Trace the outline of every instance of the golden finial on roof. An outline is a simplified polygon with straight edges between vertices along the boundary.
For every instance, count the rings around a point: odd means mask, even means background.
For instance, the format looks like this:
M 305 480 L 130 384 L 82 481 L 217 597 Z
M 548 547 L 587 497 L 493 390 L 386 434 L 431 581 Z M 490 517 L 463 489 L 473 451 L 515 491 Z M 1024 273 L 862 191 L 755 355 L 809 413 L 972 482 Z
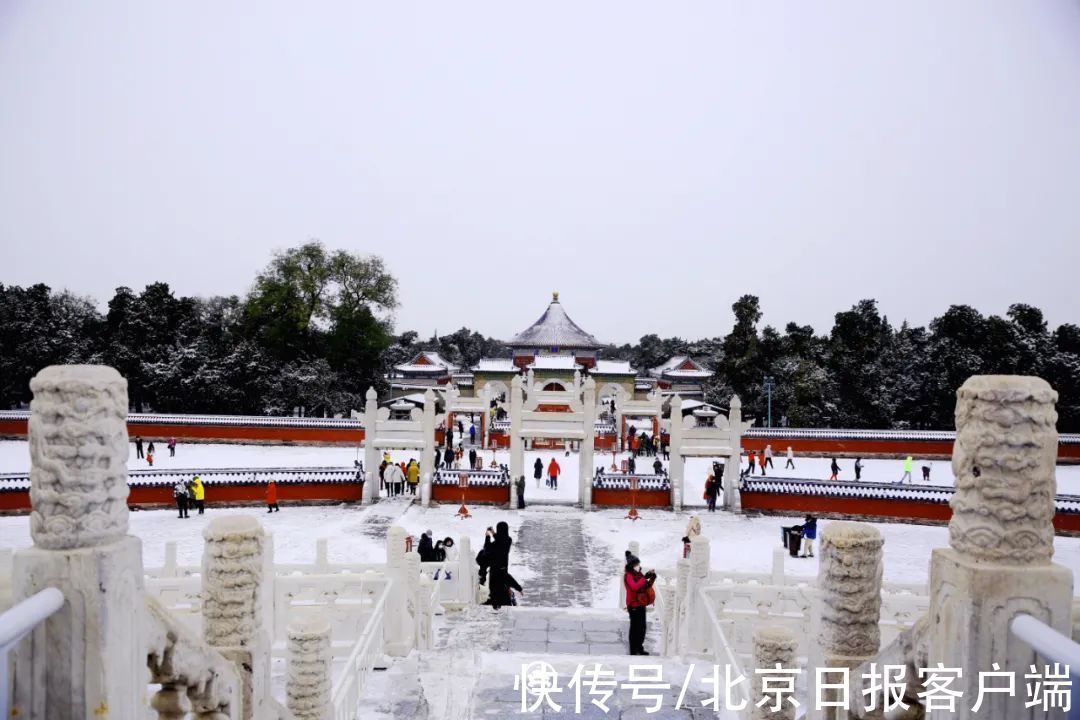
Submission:
M 558 291 L 554 291 L 552 294 L 552 302 L 559 302 L 559 295 Z

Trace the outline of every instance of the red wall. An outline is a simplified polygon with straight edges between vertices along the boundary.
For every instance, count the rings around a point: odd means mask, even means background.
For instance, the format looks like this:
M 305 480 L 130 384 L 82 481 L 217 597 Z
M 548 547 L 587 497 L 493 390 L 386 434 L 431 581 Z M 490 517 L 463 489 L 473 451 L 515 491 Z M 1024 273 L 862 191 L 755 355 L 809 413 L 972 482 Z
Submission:
M 845 497 L 829 497 L 788 494 L 758 493 L 743 491 L 741 497 L 743 510 L 798 515 L 809 513 L 864 517 L 874 519 L 919 520 L 934 523 L 947 523 L 951 517 L 951 507 L 945 503 L 934 503 L 915 500 L 884 499 Z M 1055 515 L 1054 524 L 1057 532 L 1080 533 L 1080 514 L 1059 512 Z
M 465 504 L 510 504 L 510 489 L 508 484 L 504 486 L 469 486 L 465 491 Z M 451 504 L 460 504 L 462 500 L 462 490 L 456 485 L 432 485 L 432 499 L 437 502 Z
M 592 501 L 595 506 L 607 506 L 630 507 L 632 503 L 632 492 L 627 489 L 608 489 L 594 488 L 592 492 Z M 665 508 L 670 507 L 670 491 L 664 490 L 639 490 L 636 494 L 636 507 L 654 507 Z
M 180 425 L 128 423 L 129 437 L 141 436 L 145 439 L 164 440 L 171 436 L 181 440 L 198 440 L 202 441 L 217 440 L 255 442 L 340 443 L 360 445 L 364 438 L 364 429 L 291 427 L 287 426 L 197 425 Z M 0 420 L 0 436 L 26 437 L 27 433 L 27 422 L 23 420 Z
M 362 489 L 359 483 L 279 483 L 277 489 L 279 502 L 357 502 L 361 500 Z M 206 483 L 206 503 L 209 508 L 216 503 L 232 505 L 239 504 L 263 504 L 265 500 L 266 483 L 238 483 L 216 484 Z M 156 486 L 143 485 L 129 487 L 128 505 L 134 507 L 175 506 L 171 485 Z M 0 512 L 25 512 L 31 510 L 29 490 L 0 492 Z

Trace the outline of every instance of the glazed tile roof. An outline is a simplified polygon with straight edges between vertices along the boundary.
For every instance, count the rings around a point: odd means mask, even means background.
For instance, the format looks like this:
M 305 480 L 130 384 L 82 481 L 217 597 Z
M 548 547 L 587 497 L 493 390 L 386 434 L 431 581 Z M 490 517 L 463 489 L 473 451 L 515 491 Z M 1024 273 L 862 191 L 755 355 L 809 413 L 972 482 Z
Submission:
M 506 344 L 512 347 L 574 348 L 585 349 L 598 349 L 602 344 L 593 336 L 586 332 L 570 319 L 560 302 L 556 292 L 551 303 L 541 317 L 527 329 L 518 334 Z

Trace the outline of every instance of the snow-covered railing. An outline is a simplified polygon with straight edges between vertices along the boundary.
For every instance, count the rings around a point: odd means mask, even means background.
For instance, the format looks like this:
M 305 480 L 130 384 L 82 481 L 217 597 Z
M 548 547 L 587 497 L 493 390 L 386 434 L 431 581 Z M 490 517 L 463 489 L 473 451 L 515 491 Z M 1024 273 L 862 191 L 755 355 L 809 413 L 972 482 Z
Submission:
M 1028 645 L 1040 656 L 1047 661 L 1068 669 L 1070 676 L 1070 710 L 1067 716 L 1070 720 L 1080 719 L 1080 645 L 1071 638 L 1067 637 L 1038 619 L 1028 614 L 1021 614 L 1014 617 L 1009 626 L 1010 634 Z
M 177 696 L 197 696 L 201 705 L 209 710 L 204 716 L 233 720 L 238 720 L 242 715 L 242 682 L 236 665 L 201 640 L 202 634 L 192 632 L 191 628 L 180 622 L 154 597 L 146 595 L 145 632 L 148 649 L 146 661 L 152 683 L 160 685 L 160 689 L 150 703 L 152 708 L 176 709 Z M 156 717 L 176 717 L 176 715 L 159 712 Z
M 509 432 L 511 426 L 511 422 L 508 418 L 504 420 L 495 420 L 491 422 L 491 431 L 504 433 Z
M 154 413 L 129 413 L 127 417 L 128 424 L 135 425 L 205 425 L 316 428 L 363 429 L 363 424 L 359 419 L 349 418 L 325 418 L 303 417 L 214 415 L 159 414 Z M 30 411 L 18 410 L 16 411 L 0 411 L 0 420 L 29 420 Z
M 133 486 L 151 487 L 174 486 L 179 480 L 189 481 L 198 475 L 206 486 L 212 487 L 216 484 L 264 484 L 272 480 L 279 484 L 328 483 L 356 483 L 356 467 L 315 467 L 289 468 L 198 468 L 176 469 L 137 469 L 128 471 L 128 485 Z M 0 491 L 11 490 L 28 490 L 30 486 L 29 472 L 0 474 Z
M 272 653 L 275 657 L 286 657 L 288 622 L 293 615 L 308 612 L 316 612 L 329 622 L 331 631 L 331 653 L 335 658 L 347 655 L 363 631 L 381 596 L 385 593 L 391 581 L 384 573 L 367 572 L 359 574 L 345 573 L 330 575 L 288 575 L 275 577 L 274 586 Z
M 509 474 L 507 470 L 501 469 L 495 470 L 441 469 L 435 472 L 434 484 L 459 486 L 461 474 L 468 475 L 469 486 L 504 486 L 509 484 Z
M 807 428 L 750 428 L 743 433 L 745 438 L 778 439 L 811 439 L 917 441 L 955 441 L 956 431 L 883 430 L 867 429 L 829 429 Z M 1059 434 L 1058 439 L 1059 445 L 1071 445 L 1080 444 L 1080 434 Z
M 928 502 L 938 504 L 948 504 L 956 490 L 951 486 L 886 483 L 835 481 L 781 478 L 746 478 L 741 480 L 740 490 L 745 493 L 784 494 L 826 497 L 889 499 Z M 1080 495 L 1059 495 L 1056 499 L 1056 511 L 1063 513 L 1080 513 Z
M 9 690 L 9 674 L 8 661 L 9 653 L 22 638 L 60 609 L 64 603 L 64 594 L 58 589 L 49 587 L 22 601 L 0 615 L 0 707 L 1 717 L 11 717 L 8 694 Z
M 593 487 L 597 489 L 610 489 L 629 490 L 633 479 L 638 480 L 638 490 L 670 490 L 670 481 L 667 475 L 608 473 L 604 472 L 595 476 L 593 480 Z
M 383 640 L 387 601 L 392 585 L 388 582 L 379 594 L 365 625 L 358 638 L 351 648 L 341 672 L 331 690 L 331 707 L 334 720 L 355 720 L 360 717 L 360 697 L 379 657 L 383 654 Z
M 704 603 L 710 636 L 709 645 L 714 663 L 717 667 L 726 666 L 730 667 L 730 678 L 746 677 L 748 682 L 737 682 L 733 689 L 732 703 L 729 712 L 739 719 L 751 717 L 749 683 L 753 678 L 752 671 L 748 674 L 744 668 L 742 661 L 728 638 L 734 634 L 735 622 L 730 620 L 722 621 L 718 615 L 717 610 L 705 595 L 706 589 L 702 588 L 698 601 Z

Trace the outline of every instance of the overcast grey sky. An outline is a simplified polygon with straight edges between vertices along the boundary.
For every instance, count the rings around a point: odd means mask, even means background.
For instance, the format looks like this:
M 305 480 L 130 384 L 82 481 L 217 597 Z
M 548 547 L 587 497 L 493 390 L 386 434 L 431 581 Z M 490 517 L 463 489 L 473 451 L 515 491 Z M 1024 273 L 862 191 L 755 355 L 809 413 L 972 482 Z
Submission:
M 954 302 L 1000 313 L 1015 300 L 1043 306 L 1052 324 L 1080 320 L 1075 280 L 1080 258 L 1080 0 L 881 0 L 638 2 L 114 2 L 0 2 L 0 282 L 23 285 L 41 281 L 106 301 L 115 287 L 165 280 L 180 294 L 242 294 L 274 250 L 318 237 L 329 246 L 382 255 L 401 283 L 397 328 L 448 332 L 464 325 L 504 339 L 536 319 L 555 289 L 578 324 L 605 341 L 629 341 L 647 332 L 696 338 L 728 332 L 733 300 L 746 292 L 761 296 L 766 322 L 781 326 L 789 319 L 827 329 L 835 312 L 873 296 L 891 319 L 924 323 Z

